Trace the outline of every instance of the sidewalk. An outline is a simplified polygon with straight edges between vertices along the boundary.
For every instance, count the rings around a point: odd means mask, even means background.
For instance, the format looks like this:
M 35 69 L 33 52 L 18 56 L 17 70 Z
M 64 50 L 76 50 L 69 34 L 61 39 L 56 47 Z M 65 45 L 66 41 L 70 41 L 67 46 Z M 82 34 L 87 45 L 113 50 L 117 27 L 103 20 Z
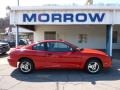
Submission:
M 5 55 L 1 55 L 0 58 L 0 65 L 3 64 L 8 64 L 7 58 L 7 54 Z

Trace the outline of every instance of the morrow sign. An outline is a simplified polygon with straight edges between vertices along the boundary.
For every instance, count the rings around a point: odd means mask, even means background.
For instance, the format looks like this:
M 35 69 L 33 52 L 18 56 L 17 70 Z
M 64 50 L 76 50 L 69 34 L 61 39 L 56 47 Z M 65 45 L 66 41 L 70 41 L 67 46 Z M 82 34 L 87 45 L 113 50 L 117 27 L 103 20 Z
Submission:
M 30 22 L 35 23 L 84 23 L 89 21 L 89 23 L 96 23 L 94 22 L 102 23 L 104 19 L 106 14 L 104 13 L 30 13 L 32 14 L 28 13 L 23 13 L 22 16 L 22 22 L 25 23 L 32 23 Z

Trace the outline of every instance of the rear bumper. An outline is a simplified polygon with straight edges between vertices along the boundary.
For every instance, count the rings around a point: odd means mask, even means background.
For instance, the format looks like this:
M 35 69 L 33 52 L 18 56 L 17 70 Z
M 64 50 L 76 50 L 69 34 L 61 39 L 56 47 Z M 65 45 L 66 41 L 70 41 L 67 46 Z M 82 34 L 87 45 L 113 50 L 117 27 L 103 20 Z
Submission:
M 17 67 L 17 61 L 15 59 L 9 58 L 8 59 L 9 65 L 14 66 L 12 67 Z

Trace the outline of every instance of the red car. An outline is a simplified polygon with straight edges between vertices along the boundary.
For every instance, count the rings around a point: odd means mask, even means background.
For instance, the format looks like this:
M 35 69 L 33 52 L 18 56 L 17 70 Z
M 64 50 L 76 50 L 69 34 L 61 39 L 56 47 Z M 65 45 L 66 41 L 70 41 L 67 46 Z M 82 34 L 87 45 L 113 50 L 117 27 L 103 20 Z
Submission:
M 94 74 L 99 72 L 103 70 L 103 69 L 110 68 L 112 63 L 112 61 L 110 57 L 108 55 L 101 51 L 90 49 L 85 48 L 81 49 L 74 45 L 68 42 L 61 40 L 45 40 L 37 43 L 33 43 L 33 44 L 22 47 L 17 48 L 10 51 L 8 58 L 8 61 L 10 65 L 14 67 L 18 67 L 19 71 L 26 74 L 31 72 L 34 70 L 49 68 L 50 69 L 84 69 L 89 73 Z

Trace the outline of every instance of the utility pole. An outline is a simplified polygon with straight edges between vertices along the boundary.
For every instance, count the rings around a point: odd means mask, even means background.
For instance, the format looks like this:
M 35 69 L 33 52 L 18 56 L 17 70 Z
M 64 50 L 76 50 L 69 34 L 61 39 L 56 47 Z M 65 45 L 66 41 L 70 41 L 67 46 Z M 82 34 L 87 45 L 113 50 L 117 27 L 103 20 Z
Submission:
M 19 28 L 17 24 L 16 27 L 16 48 L 19 44 Z M 19 8 L 19 0 L 17 0 L 17 5 Z
M 17 2 L 19 7 L 19 0 Z

